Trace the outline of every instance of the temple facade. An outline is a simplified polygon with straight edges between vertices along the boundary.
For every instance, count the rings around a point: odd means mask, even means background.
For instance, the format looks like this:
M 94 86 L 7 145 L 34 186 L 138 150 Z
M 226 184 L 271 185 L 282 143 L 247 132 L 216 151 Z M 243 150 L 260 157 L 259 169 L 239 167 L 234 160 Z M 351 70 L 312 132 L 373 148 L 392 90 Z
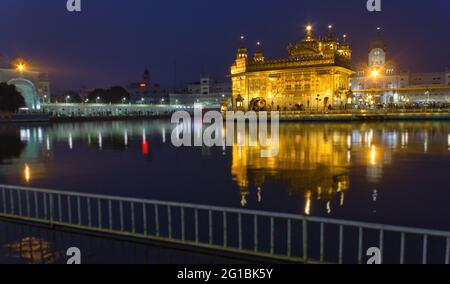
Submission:
M 244 44 L 238 49 L 236 59 L 231 68 L 232 92 L 232 106 L 234 110 L 270 110 L 289 111 L 318 110 L 344 108 L 352 103 L 351 92 L 349 91 L 350 77 L 353 73 L 350 66 L 352 51 L 344 35 L 342 43 L 333 34 L 332 26 L 328 27 L 327 37 L 319 38 L 314 37 L 312 26 L 306 26 L 306 37 L 295 44 L 288 44 L 288 57 L 280 59 L 266 59 L 259 43 L 257 50 L 251 58 L 248 51 Z M 241 37 L 242 42 L 245 37 Z

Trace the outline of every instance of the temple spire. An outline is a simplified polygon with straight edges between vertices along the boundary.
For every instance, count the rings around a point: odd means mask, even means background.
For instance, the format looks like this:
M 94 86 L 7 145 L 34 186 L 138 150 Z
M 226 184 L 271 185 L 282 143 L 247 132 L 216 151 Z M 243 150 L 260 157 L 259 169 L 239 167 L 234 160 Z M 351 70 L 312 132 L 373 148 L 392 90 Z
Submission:
M 330 24 L 328 27 L 328 35 L 327 33 L 328 38 L 332 38 L 333 36 L 333 26 Z
M 311 41 L 313 38 L 313 27 L 311 25 L 307 25 L 306 30 L 306 39 L 307 41 Z

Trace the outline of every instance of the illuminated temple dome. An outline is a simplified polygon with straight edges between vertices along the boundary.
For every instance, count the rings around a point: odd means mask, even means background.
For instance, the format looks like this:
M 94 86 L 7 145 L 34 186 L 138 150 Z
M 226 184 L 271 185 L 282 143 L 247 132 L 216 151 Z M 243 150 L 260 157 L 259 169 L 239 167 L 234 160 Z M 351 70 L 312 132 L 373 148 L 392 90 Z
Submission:
M 352 53 L 350 46 L 344 37 L 342 43 L 333 33 L 332 25 L 328 26 L 327 36 L 323 37 L 315 37 L 313 27 L 308 25 L 305 31 L 306 35 L 297 44 L 288 44 L 288 57 L 279 59 L 269 59 L 265 57 L 259 42 L 252 58 L 243 42 L 238 50 L 235 61 L 231 68 L 231 75 L 233 86 L 233 108 L 244 110 L 297 110 L 339 108 L 346 106 L 349 86 L 349 77 L 353 72 L 350 68 L 350 64 Z

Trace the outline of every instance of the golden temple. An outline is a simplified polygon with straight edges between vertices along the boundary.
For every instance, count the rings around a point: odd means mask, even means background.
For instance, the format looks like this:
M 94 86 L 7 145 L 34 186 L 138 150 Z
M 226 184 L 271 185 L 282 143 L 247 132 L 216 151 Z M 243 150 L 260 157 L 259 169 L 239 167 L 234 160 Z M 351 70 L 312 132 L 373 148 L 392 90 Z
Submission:
M 322 38 L 314 38 L 312 26 L 308 25 L 306 29 L 306 37 L 296 44 L 288 44 L 288 57 L 281 59 L 266 59 L 259 43 L 253 58 L 249 58 L 249 53 L 244 44 L 238 49 L 236 59 L 231 68 L 232 92 L 232 104 L 234 110 L 270 110 L 293 111 L 298 110 L 342 108 L 346 106 L 351 98 L 351 92 L 349 92 L 350 76 L 354 73 L 351 69 L 350 64 L 352 51 L 344 34 L 342 43 L 334 36 L 332 26 L 328 26 L 328 35 Z

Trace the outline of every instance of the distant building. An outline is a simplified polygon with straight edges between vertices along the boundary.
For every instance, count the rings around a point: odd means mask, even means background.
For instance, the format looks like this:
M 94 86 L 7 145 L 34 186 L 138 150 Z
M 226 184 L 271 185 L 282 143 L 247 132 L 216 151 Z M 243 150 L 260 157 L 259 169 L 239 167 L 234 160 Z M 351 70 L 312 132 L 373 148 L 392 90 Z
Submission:
M 170 104 L 174 106 L 192 108 L 197 105 L 206 108 L 219 108 L 223 105 L 227 105 L 230 103 L 231 95 L 231 83 L 219 82 L 209 77 L 202 77 L 200 81 L 187 84 L 180 90 L 170 93 Z
M 48 74 L 35 70 L 30 70 L 25 61 L 18 59 L 14 59 L 10 64 L 10 68 L 0 68 L 0 82 L 4 82 L 10 84 L 15 85 L 18 91 L 21 93 L 25 100 L 25 107 L 30 110 L 41 110 L 41 104 L 50 100 L 50 86 Z
M 317 38 L 313 36 L 313 28 L 309 25 L 306 29 L 306 35 L 299 43 L 288 45 L 288 57 L 279 59 L 266 59 L 258 42 L 258 49 L 254 54 L 253 58 L 250 58 L 247 49 L 243 44 L 238 50 L 235 61 L 231 68 L 231 76 L 233 87 L 233 108 L 247 110 L 300 110 L 318 109 L 322 110 L 330 107 L 337 108 L 344 108 L 348 102 L 350 75 L 354 73 L 350 67 L 352 52 L 345 35 L 341 42 L 333 35 L 332 26 L 329 26 L 327 37 Z
M 130 84 L 125 87 L 130 94 L 130 99 L 132 103 L 151 104 L 164 104 L 168 102 L 169 98 L 168 91 L 163 89 L 159 84 L 153 84 L 151 81 L 151 76 L 147 67 L 143 73 L 142 78 L 139 82 L 135 82 Z
M 357 67 L 357 72 L 353 76 L 351 82 L 351 87 L 354 97 L 354 103 L 363 107 L 396 105 L 417 104 L 421 105 L 428 104 L 441 104 L 450 102 L 450 73 L 448 70 L 440 72 L 424 73 L 413 73 L 401 70 L 394 62 L 390 61 L 388 56 L 389 52 L 388 47 L 381 34 L 381 29 L 378 27 L 376 37 L 369 43 L 368 58 L 368 63 Z

